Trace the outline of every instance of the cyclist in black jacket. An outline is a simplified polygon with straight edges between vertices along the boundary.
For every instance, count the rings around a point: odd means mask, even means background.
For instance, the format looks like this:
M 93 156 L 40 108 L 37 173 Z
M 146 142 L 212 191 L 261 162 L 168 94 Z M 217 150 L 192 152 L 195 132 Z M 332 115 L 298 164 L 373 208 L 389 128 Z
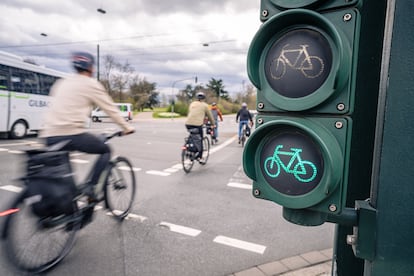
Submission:
M 246 103 L 242 103 L 242 105 L 241 109 L 237 112 L 236 119 L 236 123 L 239 122 L 239 127 L 238 134 L 239 142 L 240 144 L 242 133 L 243 125 L 246 125 L 246 129 L 249 130 L 249 126 L 248 124 L 249 120 L 252 126 L 253 125 L 253 121 L 252 116 L 248 109 L 247 110 L 247 105 Z

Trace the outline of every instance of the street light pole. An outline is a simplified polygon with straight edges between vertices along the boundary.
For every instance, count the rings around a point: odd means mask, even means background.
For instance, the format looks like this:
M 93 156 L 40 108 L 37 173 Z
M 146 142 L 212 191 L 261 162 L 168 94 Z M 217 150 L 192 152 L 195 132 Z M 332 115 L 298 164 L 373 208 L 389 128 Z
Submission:
M 98 43 L 97 45 L 97 79 L 99 82 L 100 78 L 100 47 Z

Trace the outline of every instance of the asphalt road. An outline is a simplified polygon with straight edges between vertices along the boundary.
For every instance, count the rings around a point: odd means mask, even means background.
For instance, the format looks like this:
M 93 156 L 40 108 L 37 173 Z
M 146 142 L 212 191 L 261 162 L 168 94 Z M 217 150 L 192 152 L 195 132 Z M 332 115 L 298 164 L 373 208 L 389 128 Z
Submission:
M 102 210 L 95 211 L 95 221 L 79 232 L 76 244 L 71 253 L 53 270 L 46 275 L 132 275 L 148 276 L 161 275 L 225 275 L 257 265 L 311 251 L 332 248 L 334 226 L 330 224 L 314 227 L 303 227 L 286 222 L 282 217 L 282 208 L 272 202 L 255 199 L 251 194 L 251 180 L 246 177 L 241 166 L 242 149 L 236 140 L 236 124 L 233 116 L 225 116 L 225 120 L 220 126 L 220 143 L 214 146 L 206 166 L 195 164 L 191 173 L 185 174 L 181 167 L 180 153 L 186 132 L 183 119 L 137 119 L 131 122 L 138 131 L 132 135 L 110 140 L 115 154 L 127 156 L 135 166 L 138 183 L 138 190 L 131 217 L 120 224 Z M 0 209 L 5 209 L 8 203 L 17 193 L 12 189 L 20 184 L 11 180 L 19 176 L 23 158 L 22 149 L 37 147 L 39 141 L 35 136 L 22 140 L 0 140 Z M 94 157 L 83 154 L 72 155 L 72 162 L 80 180 L 86 173 Z M 9 266 L 0 252 L 0 275 L 20 275 Z M 117 129 L 110 121 L 91 124 L 91 132 Z M 0 217 L 0 224 L 5 219 Z

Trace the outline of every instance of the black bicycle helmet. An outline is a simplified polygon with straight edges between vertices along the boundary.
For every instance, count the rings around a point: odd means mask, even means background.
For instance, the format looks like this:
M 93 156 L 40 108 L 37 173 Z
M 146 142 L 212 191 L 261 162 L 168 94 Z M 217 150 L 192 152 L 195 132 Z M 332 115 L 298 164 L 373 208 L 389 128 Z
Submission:
M 206 98 L 204 93 L 202 92 L 198 92 L 196 95 L 197 99 L 202 100 L 200 99 L 205 99 Z
M 92 54 L 85 52 L 74 52 L 72 55 L 72 64 L 75 69 L 79 71 L 90 71 L 94 63 L 94 58 Z

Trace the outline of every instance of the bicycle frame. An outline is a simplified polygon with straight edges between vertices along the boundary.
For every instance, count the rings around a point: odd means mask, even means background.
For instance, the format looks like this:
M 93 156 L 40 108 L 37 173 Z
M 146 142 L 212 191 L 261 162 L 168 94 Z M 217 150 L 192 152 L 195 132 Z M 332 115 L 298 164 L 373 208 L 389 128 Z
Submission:
M 317 169 L 315 165 L 311 162 L 302 160 L 300 154 L 302 151 L 302 149 L 295 148 L 291 148 L 292 152 L 282 151 L 279 149 L 283 148 L 283 145 L 277 145 L 274 151 L 273 156 L 266 158 L 264 164 L 265 170 L 269 177 L 275 178 L 279 176 L 280 172 L 280 167 L 287 173 L 293 174 L 298 181 L 303 182 L 309 182 L 315 179 L 317 173 Z M 307 178 L 302 178 L 301 176 L 307 175 L 307 171 L 304 165 L 308 165 L 311 169 L 312 175 Z M 286 166 L 279 156 L 281 155 L 289 156 L 291 157 Z M 268 171 L 267 166 L 268 164 L 270 170 L 274 169 L 275 164 L 276 166 L 277 170 L 274 174 Z M 270 164 L 267 163 L 270 162 Z
M 308 45 L 301 45 L 301 48 L 297 49 L 285 49 L 285 48 L 290 45 L 288 44 L 283 47 L 283 48 L 279 57 L 279 59 L 281 59 L 290 67 L 294 69 L 303 70 L 312 70 L 313 66 L 310 60 L 310 56 L 306 48 L 310 46 Z M 298 53 L 297 57 L 296 58 L 293 63 L 286 57 L 285 53 Z M 298 64 L 301 59 L 303 55 L 305 56 L 303 60 L 305 60 L 308 66 L 309 67 L 303 67 L 303 63 L 302 61 L 298 67 Z

